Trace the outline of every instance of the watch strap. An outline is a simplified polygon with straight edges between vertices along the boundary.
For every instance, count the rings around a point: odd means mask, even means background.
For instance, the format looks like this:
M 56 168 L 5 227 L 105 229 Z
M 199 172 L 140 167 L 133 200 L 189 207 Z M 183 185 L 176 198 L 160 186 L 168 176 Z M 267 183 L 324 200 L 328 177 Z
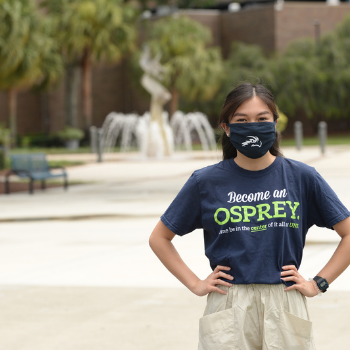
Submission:
M 315 276 L 313 279 L 316 283 L 319 289 L 322 293 L 325 293 L 327 290 L 329 286 L 328 281 L 326 279 L 319 276 Z

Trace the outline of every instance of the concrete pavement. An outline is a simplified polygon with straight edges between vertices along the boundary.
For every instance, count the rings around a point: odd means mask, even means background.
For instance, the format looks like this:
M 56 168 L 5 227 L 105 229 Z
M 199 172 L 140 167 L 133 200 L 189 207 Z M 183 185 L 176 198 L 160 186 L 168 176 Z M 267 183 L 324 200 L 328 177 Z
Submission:
M 198 320 L 204 309 L 205 299 L 194 296 L 167 272 L 148 247 L 148 237 L 159 218 L 193 170 L 220 161 L 219 153 L 196 152 L 190 156 L 185 153 L 176 154 L 175 159 L 160 161 L 144 161 L 137 154 L 109 155 L 103 164 L 94 163 L 94 156 L 85 155 L 86 165 L 68 169 L 69 179 L 87 182 L 83 185 L 72 186 L 66 194 L 60 187 L 43 192 L 37 191 L 32 197 L 23 192 L 0 197 L 2 207 L 0 217 L 0 349 L 12 350 L 71 349 L 97 350 L 124 349 L 196 349 Z M 348 349 L 350 338 L 347 328 L 350 311 L 350 271 L 347 270 L 322 297 L 309 299 L 310 312 L 314 323 L 314 331 L 318 350 L 333 348 L 339 350 Z M 325 156 L 321 156 L 317 147 L 309 147 L 300 152 L 290 148 L 284 150 L 285 156 L 305 162 L 313 166 L 323 175 L 346 205 L 350 208 L 350 147 L 329 147 Z M 308 235 L 301 272 L 307 278 L 318 272 L 332 254 L 339 240 L 335 233 L 325 229 L 312 228 Z M 203 252 L 202 232 L 196 231 L 184 238 L 175 238 L 174 243 L 189 266 L 202 278 L 211 271 Z M 69 159 L 81 159 L 81 155 L 68 155 Z M 50 157 L 63 159 L 56 155 Z

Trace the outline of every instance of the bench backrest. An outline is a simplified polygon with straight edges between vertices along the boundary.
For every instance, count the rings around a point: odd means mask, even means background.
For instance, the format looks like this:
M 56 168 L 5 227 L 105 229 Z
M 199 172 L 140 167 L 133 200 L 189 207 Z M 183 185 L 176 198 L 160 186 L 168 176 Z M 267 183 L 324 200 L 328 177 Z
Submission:
M 11 168 L 13 171 L 26 170 L 32 172 L 39 172 L 48 171 L 49 169 L 49 165 L 46 159 L 46 155 L 44 154 L 39 153 L 35 154 L 20 154 L 12 155 L 10 156 L 11 160 Z

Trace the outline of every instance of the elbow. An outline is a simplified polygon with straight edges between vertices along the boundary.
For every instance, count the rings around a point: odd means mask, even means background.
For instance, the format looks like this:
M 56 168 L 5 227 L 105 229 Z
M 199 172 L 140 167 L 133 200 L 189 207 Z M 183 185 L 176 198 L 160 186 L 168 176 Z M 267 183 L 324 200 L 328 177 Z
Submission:
M 154 250 L 155 242 L 156 239 L 154 235 L 152 233 L 151 236 L 149 238 L 149 245 L 152 250 Z
M 169 229 L 160 221 L 159 222 L 151 234 L 149 238 L 149 245 L 154 252 L 155 252 L 160 249 L 165 245 L 167 244 L 174 238 L 175 234 Z

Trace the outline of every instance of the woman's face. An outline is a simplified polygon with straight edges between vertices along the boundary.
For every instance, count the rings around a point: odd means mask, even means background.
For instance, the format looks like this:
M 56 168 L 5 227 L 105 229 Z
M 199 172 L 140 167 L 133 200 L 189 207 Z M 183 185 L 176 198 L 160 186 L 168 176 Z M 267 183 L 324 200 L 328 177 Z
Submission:
M 261 98 L 255 96 L 241 104 L 230 118 L 229 123 L 240 123 L 261 122 L 274 122 L 274 118 L 272 113 L 269 109 L 267 105 Z M 229 136 L 230 130 L 226 123 L 223 123 L 222 126 L 228 136 Z

